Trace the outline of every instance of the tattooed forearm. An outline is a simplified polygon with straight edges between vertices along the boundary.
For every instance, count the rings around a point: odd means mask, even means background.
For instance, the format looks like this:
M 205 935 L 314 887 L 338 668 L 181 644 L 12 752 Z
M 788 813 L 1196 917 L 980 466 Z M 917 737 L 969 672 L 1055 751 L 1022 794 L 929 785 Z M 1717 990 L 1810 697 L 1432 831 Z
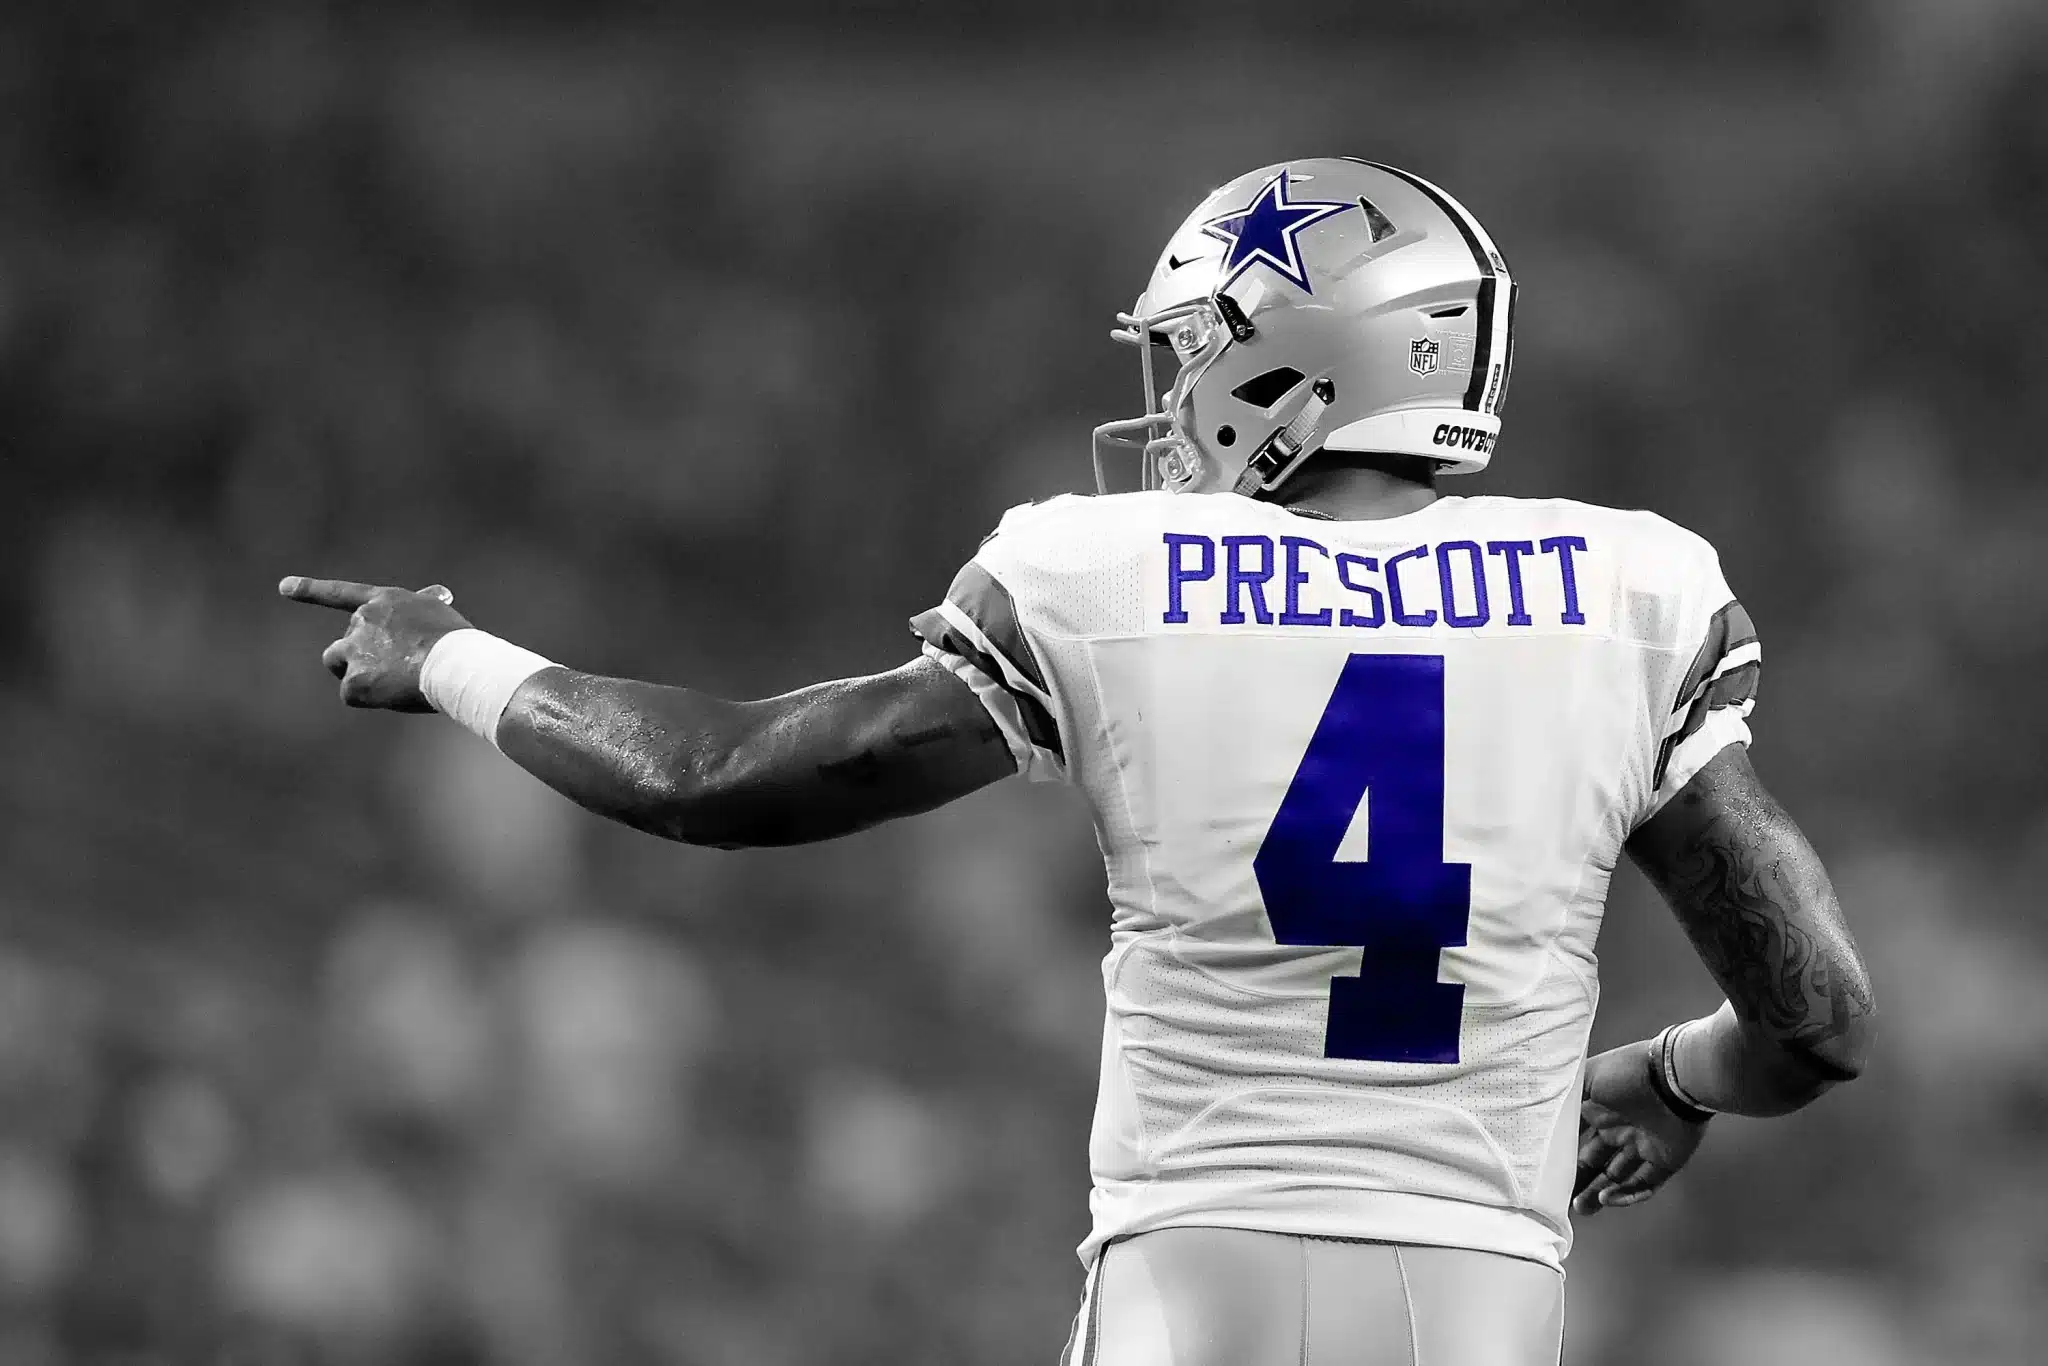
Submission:
M 1674 911 L 1699 955 L 1726 994 L 1739 1020 L 1821 1080 L 1844 1080 L 1860 1070 L 1874 1007 L 1867 971 L 1851 937 L 1825 869 L 1796 824 L 1758 783 L 1743 751 L 1737 746 L 1712 762 L 1632 839 L 1629 850 Z

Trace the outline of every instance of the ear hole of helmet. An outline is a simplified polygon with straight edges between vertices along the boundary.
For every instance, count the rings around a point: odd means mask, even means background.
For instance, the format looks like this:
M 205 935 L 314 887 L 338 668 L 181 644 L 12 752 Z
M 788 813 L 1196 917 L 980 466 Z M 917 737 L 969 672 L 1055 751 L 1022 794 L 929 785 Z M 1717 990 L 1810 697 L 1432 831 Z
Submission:
M 1302 371 L 1288 366 L 1283 366 L 1261 373 L 1236 386 L 1231 392 L 1233 397 L 1263 411 L 1271 408 L 1289 394 L 1305 377 Z

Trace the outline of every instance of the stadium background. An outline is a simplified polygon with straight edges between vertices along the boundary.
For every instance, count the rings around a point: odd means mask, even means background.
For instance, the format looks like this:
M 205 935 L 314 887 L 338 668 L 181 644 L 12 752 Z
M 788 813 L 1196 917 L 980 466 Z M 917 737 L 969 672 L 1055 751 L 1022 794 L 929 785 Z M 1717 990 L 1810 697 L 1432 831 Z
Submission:
M 1580 1224 L 1568 1360 L 1588 1364 L 2025 1363 L 2048 1337 L 2048 737 L 2040 704 L 2047 624 L 2048 24 L 2028 0 L 1438 4 L 1426 18 L 1393 7 L 1045 2 L 1015 13 L 763 1 L 705 20 L 638 7 L 75 1 L 0 15 L 0 1362 L 58 1364 L 1051 1363 L 1077 1296 L 1105 914 L 1088 830 L 1066 793 L 1009 783 L 931 817 L 809 851 L 726 854 L 669 847 L 586 819 L 444 723 L 344 713 L 316 659 L 339 621 L 273 597 L 282 572 L 450 583 L 477 622 L 578 665 L 754 696 L 907 658 L 906 628 L 1009 503 L 1087 484 L 1088 426 L 1133 410 L 1136 365 L 1105 338 L 1169 230 L 1209 184 L 1292 153 L 1366 152 L 1439 178 L 1490 224 L 1524 282 L 1519 364 L 1496 474 L 1461 487 L 1651 506 L 1714 539 L 1767 644 L 1757 760 L 1825 852 L 1874 967 L 1887 1023 L 1869 1079 L 1787 1122 L 1721 1121 L 1695 1167 L 1651 1205 Z M 1628 873 L 1607 922 L 1603 1044 L 1716 1000 L 1666 916 Z

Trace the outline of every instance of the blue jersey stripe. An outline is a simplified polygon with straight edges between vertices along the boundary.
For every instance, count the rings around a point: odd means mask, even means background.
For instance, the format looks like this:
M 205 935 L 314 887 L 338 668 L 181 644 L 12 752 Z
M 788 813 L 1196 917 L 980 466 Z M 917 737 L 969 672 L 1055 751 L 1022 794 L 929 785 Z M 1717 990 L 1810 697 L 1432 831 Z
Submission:
M 1013 686 L 1000 662 L 954 626 L 936 607 L 911 619 L 912 631 L 933 648 L 965 659 L 997 685 L 1015 702 L 1027 737 L 1034 746 L 1051 754 L 1063 764 L 1065 760 L 1056 722 L 1043 702 L 1027 690 Z M 988 633 L 980 619 L 974 619 L 986 637 Z M 1021 665 L 1016 672 L 1027 677 L 1031 676 Z M 958 601 L 948 597 L 955 607 L 966 610 Z
M 1012 596 L 1004 585 L 977 562 L 970 561 L 961 567 L 945 597 L 972 620 L 993 647 L 1027 680 L 1042 693 L 1048 693 L 1045 677 L 1022 631 Z
M 1718 669 L 1723 659 L 1734 650 L 1757 641 L 1758 637 L 1752 619 L 1739 602 L 1732 599 L 1716 612 L 1710 622 L 1701 647 L 1676 694 L 1672 711 L 1681 710 L 1693 701 L 1702 684 Z
M 1662 742 L 1653 778 L 1653 788 L 1661 786 L 1671 758 L 1677 747 L 1700 730 L 1711 712 L 1753 701 L 1760 679 L 1760 662 L 1751 661 L 1729 671 L 1713 681 L 1694 702 L 1682 726 Z

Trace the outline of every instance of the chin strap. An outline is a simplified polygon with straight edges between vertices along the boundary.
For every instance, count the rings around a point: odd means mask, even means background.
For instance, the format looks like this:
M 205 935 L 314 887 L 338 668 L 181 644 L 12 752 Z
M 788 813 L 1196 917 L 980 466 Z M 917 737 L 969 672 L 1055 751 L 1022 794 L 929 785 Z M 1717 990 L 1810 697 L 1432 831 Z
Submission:
M 1312 384 L 1307 402 L 1286 426 L 1274 432 L 1249 458 L 1232 491 L 1243 496 L 1258 498 L 1276 488 L 1303 454 L 1334 394 L 1334 387 L 1325 376 Z

